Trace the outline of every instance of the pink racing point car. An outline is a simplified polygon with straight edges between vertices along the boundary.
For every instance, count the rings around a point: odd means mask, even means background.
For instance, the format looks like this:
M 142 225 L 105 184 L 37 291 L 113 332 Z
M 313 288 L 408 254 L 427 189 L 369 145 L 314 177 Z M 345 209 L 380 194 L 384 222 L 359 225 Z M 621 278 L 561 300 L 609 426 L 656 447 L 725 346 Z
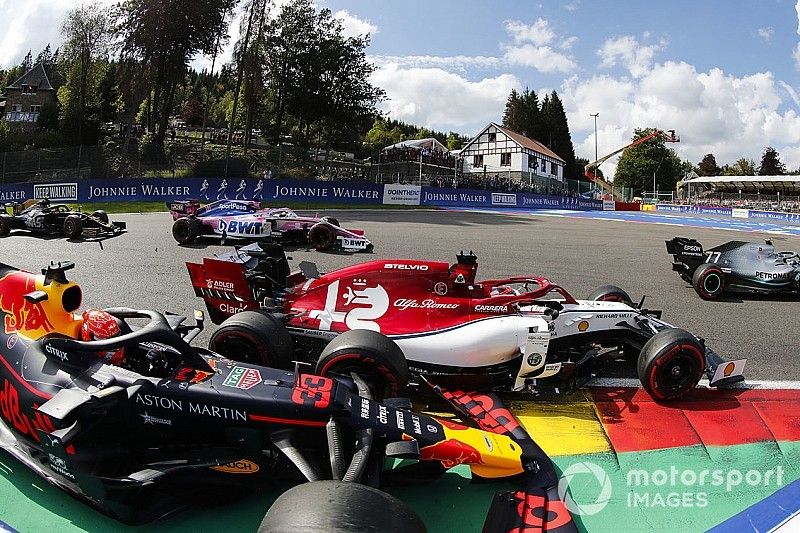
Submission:
M 270 208 L 262 206 L 261 201 L 239 200 L 220 200 L 201 207 L 199 200 L 169 201 L 167 205 L 174 220 L 172 231 L 173 236 L 178 243 L 183 245 L 192 243 L 202 236 L 215 236 L 223 239 L 232 238 L 251 240 L 278 240 L 284 243 L 310 244 L 320 251 L 336 250 L 346 252 L 373 251 L 373 245 L 364 235 L 363 230 L 342 228 L 335 217 L 313 217 L 301 216 L 288 208 Z

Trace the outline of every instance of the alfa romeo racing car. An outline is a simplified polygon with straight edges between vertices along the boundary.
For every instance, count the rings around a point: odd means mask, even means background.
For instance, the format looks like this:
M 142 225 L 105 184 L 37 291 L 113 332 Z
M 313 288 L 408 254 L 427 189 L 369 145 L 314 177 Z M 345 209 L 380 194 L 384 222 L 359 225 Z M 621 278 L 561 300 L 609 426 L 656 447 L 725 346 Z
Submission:
M 572 532 L 576 527 L 557 491 L 558 477 L 551 461 L 495 397 L 434 388 L 462 417 L 464 424 L 413 412 L 407 399 L 381 396 L 383 391 L 356 374 L 330 374 L 326 377 L 234 361 L 190 344 L 202 328 L 202 313 L 196 312 L 196 324 L 187 326 L 185 317 L 129 308 L 78 311 L 83 296 L 80 287 L 65 276 L 72 263 L 53 263 L 38 276 L 0 263 L 0 307 L 3 317 L 0 333 L 0 446 L 45 480 L 123 522 L 139 523 L 162 517 L 205 495 L 213 502 L 263 485 L 275 487 L 281 475 L 310 481 L 279 498 L 268 513 L 259 531 L 425 531 L 418 517 L 400 501 L 372 488 L 380 484 L 384 457 L 425 460 L 439 472 L 459 464 L 469 465 L 475 478 L 516 477 L 524 486 L 495 496 L 484 531 L 499 532 L 546 526 L 548 531 Z M 375 331 L 355 331 L 340 336 L 333 352 L 369 354 L 399 369 L 405 362 L 397 345 Z M 297 514 L 297 502 L 312 502 Z M 403 468 L 389 473 L 401 478 Z
M 126 230 L 126 223 L 117 221 L 111 222 L 107 214 L 101 210 L 96 210 L 90 214 L 74 210 L 63 204 L 53 204 L 47 199 L 31 200 L 21 203 L 5 203 L 5 213 L 0 213 L 0 237 L 8 236 L 13 230 L 25 230 L 35 233 L 50 236 L 65 236 L 70 239 L 113 237 L 122 233 Z
M 381 374 L 389 384 L 395 381 L 393 368 L 359 354 L 333 355 L 325 344 L 347 330 L 379 331 L 401 347 L 413 375 L 447 385 L 452 383 L 478 390 L 508 390 L 530 392 L 571 392 L 589 380 L 604 361 L 623 358 L 635 362 L 642 385 L 656 400 L 670 400 L 688 393 L 705 374 L 712 387 L 722 387 L 742 380 L 745 360 L 725 361 L 700 338 L 661 320 L 661 313 L 634 304 L 621 288 L 603 285 L 584 300 L 577 300 L 563 288 L 542 277 L 526 276 L 476 281 L 477 261 L 475 254 L 458 254 L 456 263 L 400 259 L 372 261 L 321 274 L 313 263 L 300 262 L 300 271 L 291 273 L 281 247 L 253 244 L 222 256 L 187 265 L 196 295 L 204 299 L 213 321 L 222 325 L 212 336 L 210 348 L 229 357 L 285 368 L 295 358 L 313 362 L 319 374 L 362 367 Z
M 174 239 L 181 244 L 192 243 L 202 236 L 215 236 L 225 239 L 229 237 L 250 240 L 279 240 L 283 242 L 304 244 L 309 243 L 319 250 L 338 250 L 347 252 L 372 251 L 374 245 L 365 238 L 363 230 L 342 228 L 334 217 L 303 217 L 288 208 L 271 208 L 263 207 L 260 201 L 234 200 L 220 200 L 201 207 L 199 200 L 187 200 L 166 203 L 174 220 L 172 231 Z
M 765 294 L 787 293 L 792 294 L 800 294 L 800 257 L 795 251 L 776 251 L 771 239 L 763 243 L 753 242 L 731 241 L 707 250 L 696 240 L 682 237 L 676 237 L 666 242 L 667 252 L 673 255 L 672 269 L 678 273 L 684 281 L 691 284 L 699 296 L 706 300 L 719 300 L 726 291 Z

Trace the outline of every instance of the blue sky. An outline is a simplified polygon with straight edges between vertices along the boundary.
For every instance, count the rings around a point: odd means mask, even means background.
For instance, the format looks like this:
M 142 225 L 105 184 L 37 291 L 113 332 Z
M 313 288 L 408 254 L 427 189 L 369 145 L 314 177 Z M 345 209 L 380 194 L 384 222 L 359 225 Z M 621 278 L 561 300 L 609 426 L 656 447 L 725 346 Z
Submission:
M 628 143 L 635 127 L 676 128 L 683 141 L 674 146 L 680 156 L 696 163 L 707 153 L 714 153 L 720 165 L 744 156 L 759 161 L 765 146 L 776 146 L 784 162 L 795 170 L 800 163 L 800 0 L 678 1 L 656 2 L 567 0 L 561 1 L 460 1 L 318 0 L 318 4 L 330 8 L 351 33 L 370 33 L 373 40 L 368 52 L 378 67 L 373 80 L 388 92 L 381 109 L 393 117 L 436 129 L 472 134 L 490 121 L 499 121 L 510 89 L 529 87 L 540 93 L 556 89 L 564 102 L 578 156 L 594 157 L 594 123 L 589 113 L 598 113 L 598 144 L 601 155 Z M 73 0 L 0 0 L 0 65 L 16 62 L 31 48 L 37 50 L 47 42 L 59 43 L 59 18 L 77 2 Z M 607 173 L 613 172 L 614 159 L 603 165 Z M 195 65 L 205 65 L 204 58 L 196 58 Z

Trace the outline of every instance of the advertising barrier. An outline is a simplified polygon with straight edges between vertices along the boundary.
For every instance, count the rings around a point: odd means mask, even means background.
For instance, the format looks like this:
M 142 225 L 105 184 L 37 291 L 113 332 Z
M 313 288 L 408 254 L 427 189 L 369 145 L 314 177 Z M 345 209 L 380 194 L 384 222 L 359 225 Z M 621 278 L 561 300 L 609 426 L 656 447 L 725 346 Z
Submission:
M 657 204 L 657 210 L 661 212 L 673 212 L 686 213 L 709 214 L 728 216 L 736 218 L 764 219 L 774 221 L 800 222 L 800 213 L 792 213 L 754 210 L 735 208 L 708 206 L 675 205 L 667 204 Z
M 602 203 L 602 207 L 603 211 L 612 211 L 616 210 L 616 205 L 615 201 L 611 200 L 603 200 Z
M 34 198 L 47 198 L 55 202 L 108 202 L 169 201 L 178 199 L 197 198 L 204 203 L 226 199 L 255 199 L 273 205 L 283 202 L 305 202 L 362 205 L 424 205 L 440 207 L 515 208 L 542 209 L 603 210 L 603 202 L 590 199 L 511 192 L 425 187 L 401 184 L 377 184 L 368 182 L 295 180 L 281 179 L 272 180 L 256 179 L 186 178 L 167 179 L 159 178 L 126 178 L 102 180 L 95 179 L 53 183 L 21 183 L 0 185 L 0 203 L 19 202 Z
M 749 218 L 749 210 L 745 209 L 733 208 L 732 211 L 732 217 L 735 218 Z
M 683 205 L 661 204 L 656 205 L 656 211 L 663 212 L 690 213 L 732 216 L 732 208 L 697 205 Z

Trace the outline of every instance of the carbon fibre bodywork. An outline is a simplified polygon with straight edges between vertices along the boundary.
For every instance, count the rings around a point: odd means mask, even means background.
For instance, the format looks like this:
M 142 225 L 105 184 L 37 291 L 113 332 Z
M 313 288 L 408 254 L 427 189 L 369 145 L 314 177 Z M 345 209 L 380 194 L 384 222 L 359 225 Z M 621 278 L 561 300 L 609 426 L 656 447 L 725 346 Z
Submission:
M 0 214 L 0 237 L 15 230 L 25 230 L 35 234 L 47 236 L 66 236 L 72 238 L 86 238 L 95 239 L 112 237 L 121 234 L 127 229 L 125 222 L 109 221 L 104 212 L 88 213 L 74 210 L 65 204 L 51 204 L 46 198 L 29 204 L 5 204 L 5 213 Z M 79 226 L 71 235 L 67 223 L 68 219 L 70 224 Z

